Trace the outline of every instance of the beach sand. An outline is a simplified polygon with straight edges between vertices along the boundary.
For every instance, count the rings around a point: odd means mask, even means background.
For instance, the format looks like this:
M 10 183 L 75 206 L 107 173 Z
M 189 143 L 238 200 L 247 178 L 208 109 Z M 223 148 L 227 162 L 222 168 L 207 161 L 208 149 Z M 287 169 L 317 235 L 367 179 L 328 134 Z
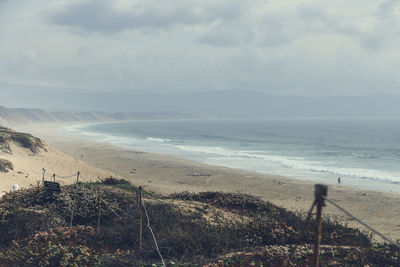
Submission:
M 43 167 L 45 170 L 45 180 L 53 181 L 53 174 L 56 174 L 56 181 L 63 185 L 69 184 L 76 181 L 78 170 L 83 170 L 86 176 L 91 178 L 108 176 L 110 173 L 104 170 L 92 166 L 86 163 L 56 150 L 51 147 L 47 146 L 36 154 L 34 154 L 28 149 L 12 144 L 11 145 L 12 154 L 0 152 L 0 158 L 12 162 L 14 168 L 6 173 L 0 173 L 0 196 L 12 189 L 14 184 L 16 184 L 21 188 L 26 188 L 34 186 L 38 186 L 38 182 L 41 182 L 43 178 Z
M 314 183 L 286 178 L 281 176 L 274 176 L 203 164 L 170 156 L 146 153 L 103 143 L 99 143 L 84 139 L 80 139 L 62 135 L 57 129 L 61 124 L 33 124 L 17 126 L 17 130 L 31 133 L 41 138 L 52 147 L 74 158 L 75 165 L 64 164 L 58 160 L 52 160 L 52 166 L 62 165 L 62 173 L 69 174 L 80 170 L 85 177 L 94 178 L 109 175 L 124 177 L 137 185 L 146 186 L 147 189 L 163 194 L 185 191 L 199 192 L 204 191 L 216 191 L 248 193 L 289 209 L 307 213 L 314 201 Z M 400 195 L 391 193 L 360 190 L 343 186 L 330 185 L 328 191 L 328 198 L 334 201 L 360 219 L 392 239 L 400 239 Z M 328 202 L 322 213 L 333 216 L 350 225 L 364 230 L 365 228 L 355 221 L 350 219 Z M 40 171 L 31 176 L 40 176 L 41 165 L 34 169 Z M 34 172 L 27 167 L 26 172 Z M 65 157 L 69 157 L 61 153 L 54 151 Z

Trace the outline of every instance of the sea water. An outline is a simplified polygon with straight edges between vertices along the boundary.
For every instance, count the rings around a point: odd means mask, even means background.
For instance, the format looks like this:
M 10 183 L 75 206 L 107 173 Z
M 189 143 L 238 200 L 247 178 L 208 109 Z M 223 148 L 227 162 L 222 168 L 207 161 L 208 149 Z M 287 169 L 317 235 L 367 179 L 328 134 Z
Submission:
M 204 163 L 263 173 L 286 176 L 292 178 L 331 184 L 337 183 L 337 177 L 341 178 L 342 184 L 367 189 L 400 193 L 400 119 L 317 119 L 237 119 L 140 121 L 77 125 L 67 128 L 67 133 L 130 148 L 140 151 L 167 154 Z

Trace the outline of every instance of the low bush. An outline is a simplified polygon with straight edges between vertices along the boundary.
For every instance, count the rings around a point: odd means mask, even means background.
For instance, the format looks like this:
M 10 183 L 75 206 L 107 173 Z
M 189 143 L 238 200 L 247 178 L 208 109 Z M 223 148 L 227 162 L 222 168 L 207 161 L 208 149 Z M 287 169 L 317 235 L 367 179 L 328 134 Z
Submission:
M 14 166 L 13 166 L 12 162 L 9 161 L 4 159 L 0 159 L 0 172 L 6 173 L 10 171 L 8 170 L 13 170 Z

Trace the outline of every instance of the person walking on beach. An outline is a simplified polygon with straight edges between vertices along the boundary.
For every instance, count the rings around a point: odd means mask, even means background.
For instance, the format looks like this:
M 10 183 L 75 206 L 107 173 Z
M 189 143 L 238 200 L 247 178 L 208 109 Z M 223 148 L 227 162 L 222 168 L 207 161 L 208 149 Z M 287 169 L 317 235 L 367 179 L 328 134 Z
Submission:
M 342 178 L 338 177 L 338 184 L 341 184 L 341 179 Z

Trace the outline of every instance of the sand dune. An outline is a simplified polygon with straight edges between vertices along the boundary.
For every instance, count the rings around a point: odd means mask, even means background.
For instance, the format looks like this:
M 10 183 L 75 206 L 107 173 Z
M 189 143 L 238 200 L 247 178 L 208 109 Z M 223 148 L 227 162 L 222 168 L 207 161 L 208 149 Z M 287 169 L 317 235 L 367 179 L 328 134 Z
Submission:
M 32 151 L 15 143 L 11 143 L 10 146 L 12 154 L 0 152 L 0 158 L 8 160 L 14 165 L 14 169 L 6 173 L 0 172 L 0 190 L 4 195 L 4 191 L 10 191 L 15 183 L 22 187 L 36 186 L 38 182 L 42 181 L 43 173 L 42 169 L 46 169 L 45 176 L 46 180 L 52 180 L 51 175 L 56 174 L 57 176 L 56 180 L 62 184 L 66 184 L 74 182 L 76 179 L 76 175 L 69 178 L 61 178 L 58 176 L 69 176 L 80 171 L 85 179 L 94 179 L 99 176 L 102 177 L 109 176 L 110 173 L 90 165 L 45 145 L 45 149 L 39 149 L 37 154 L 32 153 Z

